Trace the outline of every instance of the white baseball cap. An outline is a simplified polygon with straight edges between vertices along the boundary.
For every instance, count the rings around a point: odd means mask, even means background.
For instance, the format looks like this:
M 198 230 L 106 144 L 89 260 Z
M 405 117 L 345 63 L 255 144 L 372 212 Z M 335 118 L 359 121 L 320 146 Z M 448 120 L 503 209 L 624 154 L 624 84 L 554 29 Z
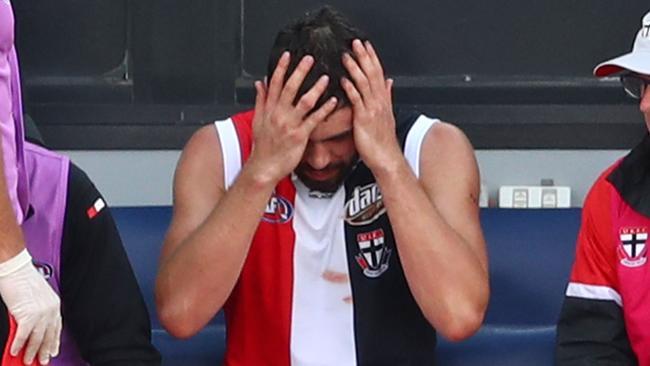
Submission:
M 623 55 L 604 62 L 595 67 L 593 72 L 595 76 L 602 77 L 606 76 L 626 70 L 641 74 L 650 75 L 650 11 L 642 19 L 641 29 L 638 32 L 634 43 L 632 52 Z

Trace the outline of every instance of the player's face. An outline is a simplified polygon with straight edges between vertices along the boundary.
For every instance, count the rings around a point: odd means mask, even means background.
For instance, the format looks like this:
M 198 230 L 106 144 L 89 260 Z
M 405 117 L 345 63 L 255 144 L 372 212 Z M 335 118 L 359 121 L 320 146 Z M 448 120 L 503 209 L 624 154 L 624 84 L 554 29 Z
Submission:
M 639 107 L 641 112 L 643 113 L 646 127 L 650 132 L 650 91 L 648 90 L 647 83 L 643 89 L 643 91 L 640 99 L 640 103 Z M 644 80 L 650 83 L 650 76 L 644 76 Z
M 620 77 L 623 87 L 627 94 L 632 97 L 640 100 L 639 108 L 643 114 L 647 129 L 650 131 L 650 92 L 648 91 L 650 82 L 650 75 L 640 74 L 629 72 Z
M 354 144 L 352 124 L 352 110 L 349 106 L 338 109 L 316 127 L 311 134 L 301 161 L 294 172 L 308 188 L 323 192 L 333 192 L 337 190 L 353 167 L 357 160 L 357 152 Z

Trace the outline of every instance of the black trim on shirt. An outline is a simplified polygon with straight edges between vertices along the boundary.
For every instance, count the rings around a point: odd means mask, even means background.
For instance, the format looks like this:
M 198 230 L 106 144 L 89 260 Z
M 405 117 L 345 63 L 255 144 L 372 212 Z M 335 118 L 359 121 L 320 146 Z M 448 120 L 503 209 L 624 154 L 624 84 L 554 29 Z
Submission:
M 404 273 L 388 214 L 384 213 L 374 221 L 360 226 L 345 224 L 344 229 L 353 301 L 356 356 L 358 366 L 435 366 L 436 332 L 424 315 L 412 294 Z M 390 250 L 387 260 L 387 271 L 374 278 L 368 277 L 355 258 L 361 254 L 358 239 L 359 234 L 372 232 L 380 229 L 384 232 L 384 252 Z M 345 181 L 346 203 L 351 199 L 355 188 L 362 187 L 376 182 L 372 173 L 362 161 Z M 397 110 L 395 114 L 397 137 L 403 150 L 408 132 L 421 114 L 413 110 Z
M 617 190 L 624 201 L 637 212 L 647 217 L 650 217 L 650 135 L 646 134 L 642 141 L 633 148 L 628 155 L 624 157 L 618 167 L 613 170 L 607 178 Z
M 566 297 L 561 312 L 557 328 L 556 349 L 556 366 L 596 366 L 600 365 L 617 366 L 637 365 L 636 357 L 633 352 L 625 327 L 622 309 L 614 301 L 584 299 L 580 298 Z

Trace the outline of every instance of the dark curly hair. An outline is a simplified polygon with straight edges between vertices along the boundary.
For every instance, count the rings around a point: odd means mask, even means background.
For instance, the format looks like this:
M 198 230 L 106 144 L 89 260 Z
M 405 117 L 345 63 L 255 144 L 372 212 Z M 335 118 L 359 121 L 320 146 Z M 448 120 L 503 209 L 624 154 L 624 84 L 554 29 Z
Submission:
M 290 64 L 285 78 L 285 82 L 295 69 L 302 58 L 307 55 L 313 56 L 315 61 L 313 66 L 300 87 L 295 102 L 313 86 L 320 76 L 326 74 L 331 78 L 326 90 L 318 101 L 313 110 L 317 109 L 332 96 L 337 98 L 339 108 L 351 104 L 340 84 L 340 80 L 342 76 L 350 77 L 342 62 L 342 54 L 347 53 L 352 54 L 351 48 L 353 39 L 367 40 L 365 34 L 353 26 L 345 17 L 329 6 L 325 6 L 314 11 L 308 13 L 283 28 L 277 35 L 269 57 L 267 72 L 269 79 L 275 69 L 280 57 L 284 51 L 289 51 L 291 56 Z

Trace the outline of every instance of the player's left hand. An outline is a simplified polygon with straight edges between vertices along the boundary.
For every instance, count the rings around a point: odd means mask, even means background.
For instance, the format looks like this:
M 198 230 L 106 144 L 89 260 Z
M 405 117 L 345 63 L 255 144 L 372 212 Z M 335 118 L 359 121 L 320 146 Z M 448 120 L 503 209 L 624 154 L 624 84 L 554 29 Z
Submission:
M 392 79 L 386 79 L 378 56 L 369 41 L 363 43 L 358 39 L 353 41 L 352 46 L 354 58 L 348 54 L 343 54 L 343 63 L 353 80 L 351 81 L 344 77 L 340 82 L 351 103 L 353 111 L 353 132 L 356 148 L 362 160 L 372 171 L 402 156 L 400 148 L 396 138 L 392 99 Z

